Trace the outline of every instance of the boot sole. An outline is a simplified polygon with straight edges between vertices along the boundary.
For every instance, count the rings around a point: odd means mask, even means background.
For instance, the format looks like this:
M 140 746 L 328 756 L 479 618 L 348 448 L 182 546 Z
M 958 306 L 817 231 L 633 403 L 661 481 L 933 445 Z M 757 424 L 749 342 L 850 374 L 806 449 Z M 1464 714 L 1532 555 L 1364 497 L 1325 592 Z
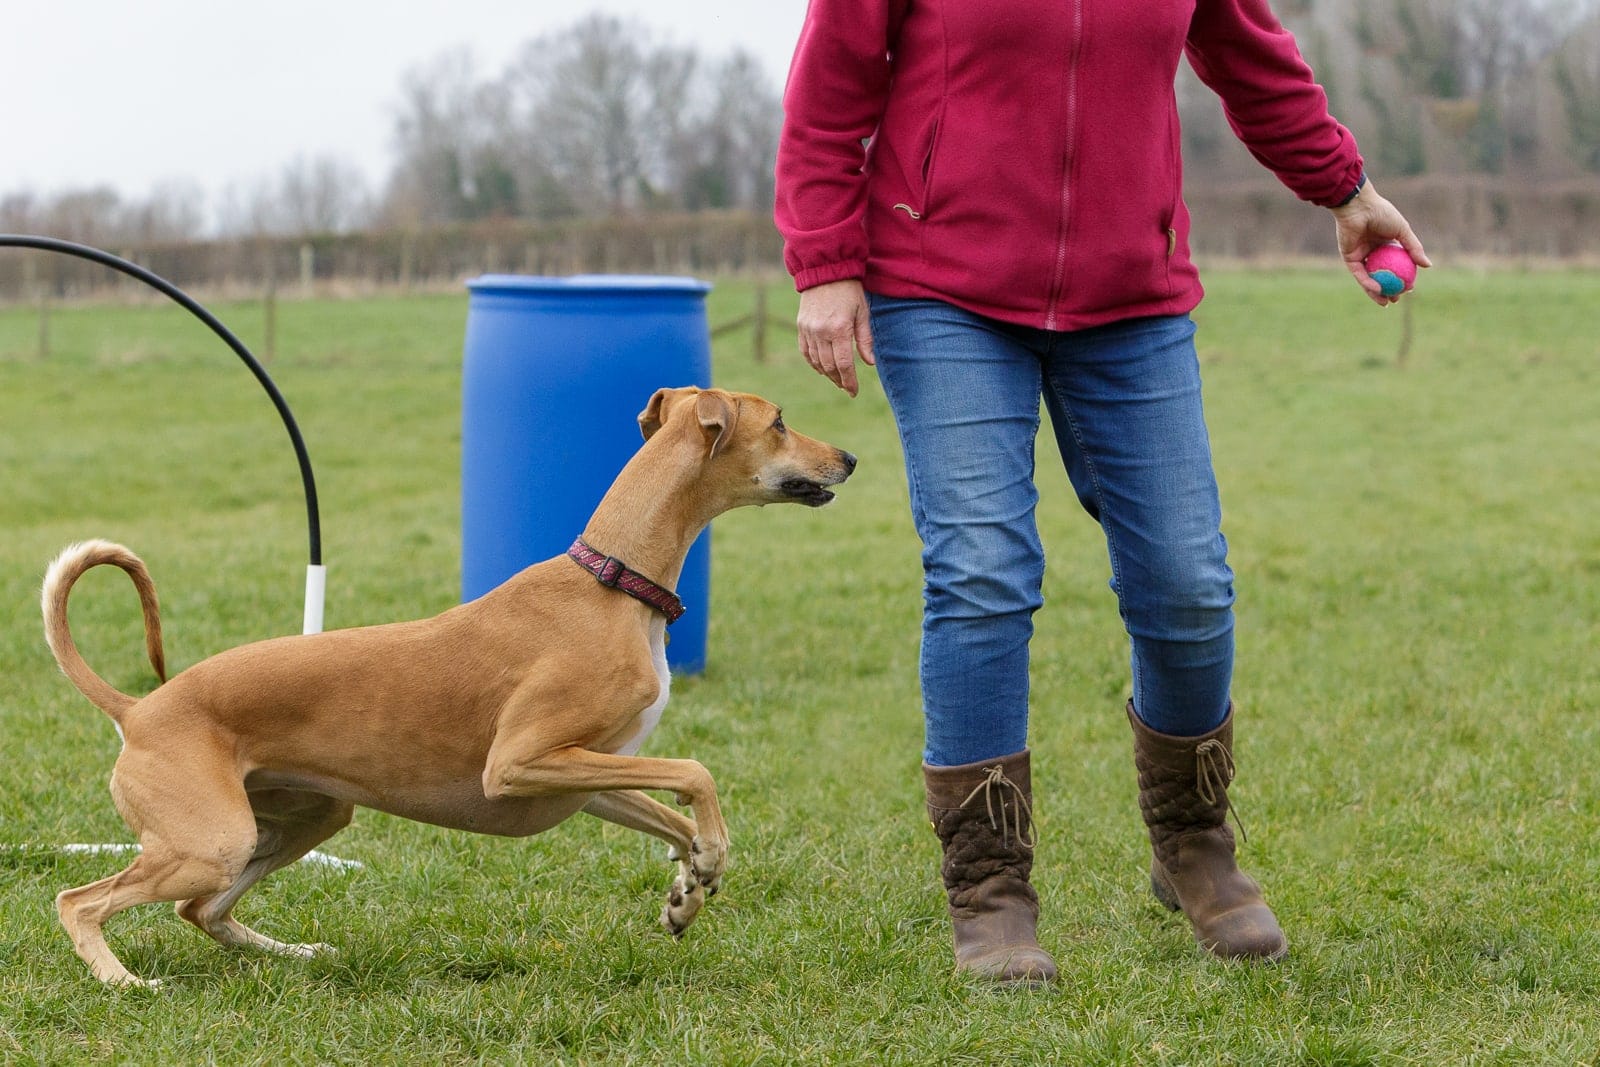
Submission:
M 1058 971 L 1054 960 L 1041 947 L 1005 955 L 995 960 L 958 963 L 956 972 L 1005 988 L 1027 987 L 1042 988 L 1056 982 Z M 1030 962 L 1023 965 L 1020 973 L 1006 974 L 1007 969 L 1023 954 L 1031 958 Z

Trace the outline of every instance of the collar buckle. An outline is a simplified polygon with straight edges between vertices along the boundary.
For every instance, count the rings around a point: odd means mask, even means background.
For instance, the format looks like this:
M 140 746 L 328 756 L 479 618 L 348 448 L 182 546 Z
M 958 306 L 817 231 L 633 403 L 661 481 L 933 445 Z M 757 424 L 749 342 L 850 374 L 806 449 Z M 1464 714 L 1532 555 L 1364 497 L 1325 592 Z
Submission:
M 594 572 L 596 577 L 600 584 L 609 588 L 616 588 L 627 569 L 624 563 L 614 557 L 606 556 L 600 563 L 598 568 Z

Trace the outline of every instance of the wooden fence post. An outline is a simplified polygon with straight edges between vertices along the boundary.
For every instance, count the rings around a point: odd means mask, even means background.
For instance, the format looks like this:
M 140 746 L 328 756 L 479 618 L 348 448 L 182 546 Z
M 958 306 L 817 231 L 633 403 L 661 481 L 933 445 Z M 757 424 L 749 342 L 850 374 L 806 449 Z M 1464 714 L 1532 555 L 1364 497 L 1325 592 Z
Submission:
M 48 360 L 50 353 L 50 317 L 49 294 L 41 287 L 38 298 L 38 357 L 40 361 Z
M 1402 308 L 1402 335 L 1396 358 L 1396 366 L 1401 367 L 1405 366 L 1412 346 L 1414 334 L 1413 311 L 1412 305 L 1415 298 L 1413 294 L 1400 301 Z
M 709 330 L 713 338 L 748 327 L 752 329 L 753 356 L 757 363 L 765 363 L 767 355 L 767 333 L 769 325 L 792 330 L 793 324 L 768 312 L 767 281 L 759 278 L 754 285 L 754 312 L 714 326 Z
M 28 255 L 24 260 L 24 293 L 33 296 L 36 301 L 38 312 L 37 351 L 38 358 L 43 361 L 48 359 L 50 346 L 49 311 L 49 296 L 48 287 L 39 280 L 35 256 Z
M 755 304 L 753 328 L 754 332 L 753 343 L 755 361 L 759 364 L 765 363 L 767 355 L 766 334 L 768 316 L 767 307 L 767 290 L 765 281 L 757 282 L 755 293 Z
M 264 281 L 263 310 L 264 314 L 262 359 L 264 363 L 273 362 L 276 352 L 277 316 L 277 278 L 275 250 L 269 243 L 263 242 L 259 247 L 262 255 L 264 270 Z

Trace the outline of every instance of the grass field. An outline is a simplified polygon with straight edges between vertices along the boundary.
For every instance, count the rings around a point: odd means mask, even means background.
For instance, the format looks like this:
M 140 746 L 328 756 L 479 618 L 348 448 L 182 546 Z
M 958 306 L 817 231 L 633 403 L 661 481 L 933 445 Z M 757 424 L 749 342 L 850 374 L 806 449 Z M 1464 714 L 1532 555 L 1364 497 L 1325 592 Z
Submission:
M 1431 271 L 1415 299 L 1415 346 L 1396 367 L 1401 310 L 1377 311 L 1334 268 L 1252 274 L 1215 271 L 1198 317 L 1208 405 L 1239 592 L 1239 778 L 1233 795 L 1250 833 L 1243 863 L 1264 882 L 1294 950 L 1271 970 L 1210 962 L 1148 893 L 1127 726 L 1125 653 L 1101 542 L 1043 447 L 1041 521 L 1051 561 L 1035 647 L 1033 734 L 1044 940 L 1064 977 L 1050 992 L 1001 996 L 952 976 L 934 842 L 921 811 L 916 663 L 920 576 L 891 420 L 874 380 L 852 402 L 787 355 L 758 366 L 738 335 L 718 342 L 715 379 L 781 400 L 791 425 L 857 452 L 862 466 L 829 509 L 753 508 L 718 520 L 708 672 L 679 681 L 649 753 L 697 757 L 717 776 L 735 847 L 724 889 L 681 943 L 654 925 L 671 873 L 658 843 L 582 816 L 526 842 L 468 836 L 364 812 L 327 850 L 367 865 L 353 872 L 301 864 L 270 879 L 240 906 L 243 921 L 283 939 L 333 942 L 339 954 L 306 962 L 225 951 L 158 906 L 126 913 L 111 925 L 111 943 L 135 972 L 167 980 L 161 993 L 109 990 L 92 981 L 55 920 L 53 894 L 119 869 L 118 857 L 0 850 L 0 1061 L 174 1063 L 1594 1064 L 1600 1061 L 1600 371 L 1600 274 Z M 37 358 L 34 312 L 0 309 L 0 844 L 129 840 L 104 790 L 118 742 L 108 722 L 58 675 L 40 637 L 36 592 L 46 561 L 67 542 L 97 535 L 126 542 L 149 561 L 163 596 L 169 659 L 178 668 L 239 642 L 298 630 L 305 524 L 291 455 L 271 408 L 230 354 L 179 310 L 153 305 L 56 309 L 48 362 Z M 273 372 L 305 428 L 322 490 L 332 628 L 430 614 L 453 604 L 459 585 L 459 378 L 465 295 L 284 303 Z M 123 689 L 146 687 L 133 594 L 120 574 L 94 572 L 76 592 L 73 624 L 90 663 Z M 213 306 L 250 344 L 262 333 L 259 305 Z M 731 282 L 712 292 L 713 322 L 748 310 L 749 289 Z

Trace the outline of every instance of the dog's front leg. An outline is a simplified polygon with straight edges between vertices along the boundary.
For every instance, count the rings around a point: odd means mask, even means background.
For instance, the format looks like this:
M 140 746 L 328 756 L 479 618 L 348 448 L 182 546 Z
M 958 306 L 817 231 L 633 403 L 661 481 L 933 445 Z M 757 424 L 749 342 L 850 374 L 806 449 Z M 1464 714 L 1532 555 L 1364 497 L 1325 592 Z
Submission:
M 693 821 L 642 792 L 630 790 L 597 793 L 582 810 L 601 819 L 659 838 L 672 846 L 672 859 L 692 854 L 697 828 Z
M 679 873 L 669 893 L 661 918 L 662 925 L 675 936 L 680 936 L 694 920 L 706 899 L 717 891 L 718 880 L 702 883 L 690 865 L 690 859 L 698 849 L 695 823 L 640 791 L 597 793 L 583 810 L 602 819 L 660 838 L 670 843 L 669 859 L 679 862 Z
M 615 755 L 571 747 L 548 750 L 536 756 L 525 755 L 512 737 L 497 737 L 489 752 L 483 778 L 484 792 L 489 798 L 554 796 L 581 793 L 605 794 L 633 790 L 670 790 L 680 803 L 692 808 L 695 832 L 689 832 L 687 856 L 680 847 L 686 881 L 692 879 L 696 886 L 716 887 L 726 866 L 729 846 L 726 824 L 722 817 L 712 777 L 698 761 Z M 615 812 L 622 809 L 614 804 L 607 810 Z

